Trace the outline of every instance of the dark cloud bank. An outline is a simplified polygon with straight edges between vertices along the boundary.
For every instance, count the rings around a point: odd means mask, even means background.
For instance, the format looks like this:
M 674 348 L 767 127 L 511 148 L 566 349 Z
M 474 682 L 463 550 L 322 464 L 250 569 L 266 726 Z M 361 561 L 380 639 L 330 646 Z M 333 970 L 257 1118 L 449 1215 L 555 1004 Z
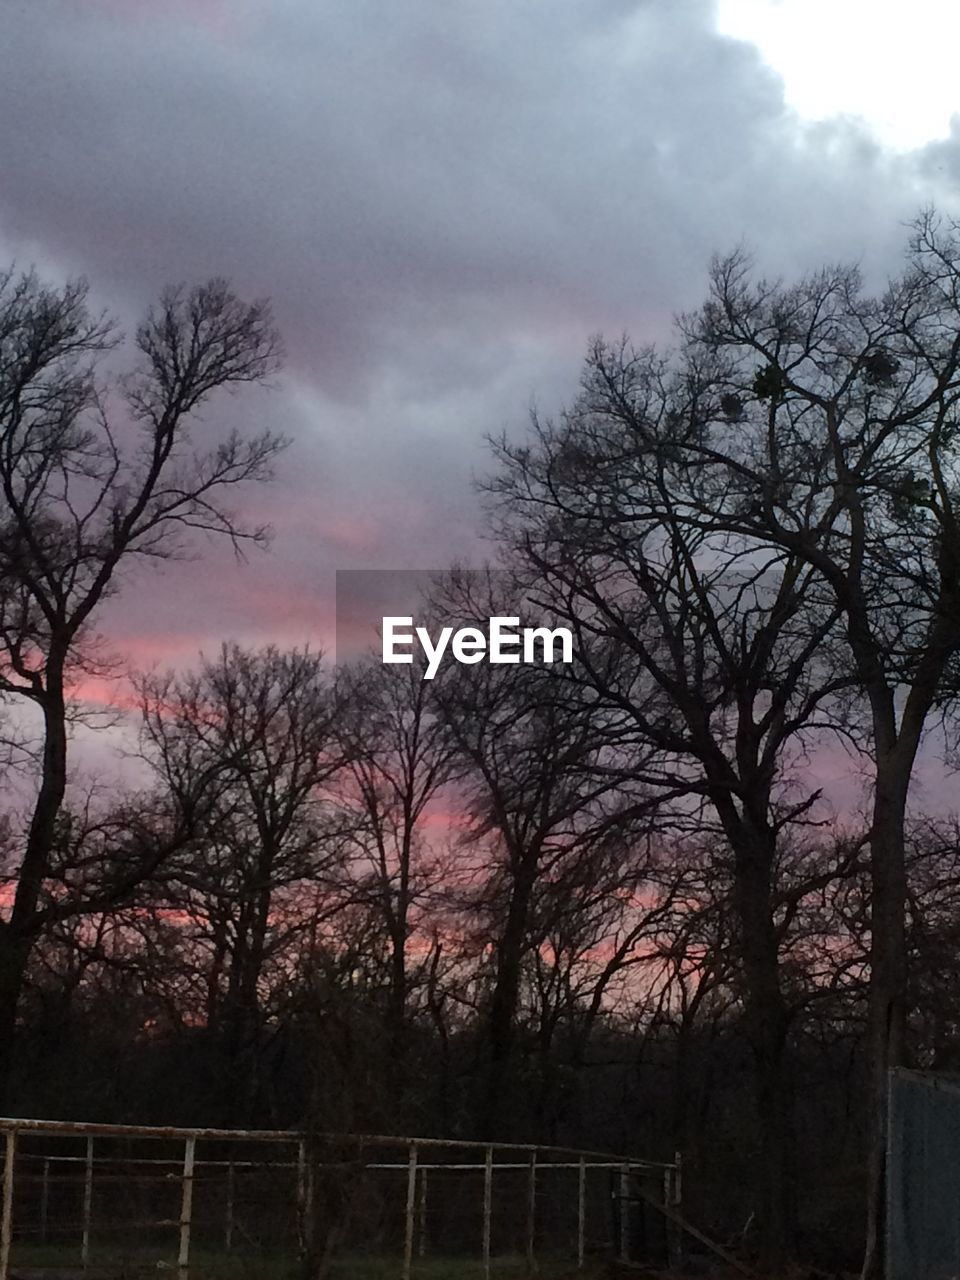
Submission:
M 0 121 L 5 179 L 0 196 L 0 251 L 55 275 L 84 271 L 103 300 L 130 322 L 166 282 L 225 273 L 242 293 L 271 295 L 291 357 L 280 388 L 218 407 L 248 420 L 267 417 L 296 438 L 273 490 L 252 499 L 277 527 L 274 551 L 241 569 L 223 549 L 130 590 L 112 607 L 115 642 L 145 656 L 189 657 L 223 637 L 315 642 L 329 634 L 334 568 L 419 567 L 472 553 L 476 520 L 470 473 L 484 467 L 483 432 L 522 426 L 532 396 L 549 409 L 571 392 L 587 336 L 598 330 L 664 338 L 674 312 L 698 301 L 710 253 L 745 239 L 772 270 L 789 273 L 828 258 L 857 256 L 876 278 L 895 265 L 905 220 L 925 199 L 951 206 L 960 151 L 954 142 L 896 158 L 848 123 L 804 128 L 784 106 L 780 83 L 752 47 L 714 34 L 712 4 L 701 2 L 438 0 L 157 3 L 54 0 L 6 5 L 0 55 Z

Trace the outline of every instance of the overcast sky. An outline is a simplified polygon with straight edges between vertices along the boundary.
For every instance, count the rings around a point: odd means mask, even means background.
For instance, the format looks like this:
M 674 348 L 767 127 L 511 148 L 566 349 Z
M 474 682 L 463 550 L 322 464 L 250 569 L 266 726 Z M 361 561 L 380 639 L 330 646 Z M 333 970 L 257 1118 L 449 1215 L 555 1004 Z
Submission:
M 549 411 L 573 391 L 588 336 L 598 331 L 668 339 L 672 315 L 701 298 L 710 254 L 745 240 L 770 272 L 789 274 L 827 259 L 857 257 L 876 280 L 895 268 L 907 218 L 926 200 L 954 210 L 960 157 L 941 78 L 923 74 L 896 22 L 902 6 L 843 0 L 799 8 L 790 0 L 562 0 L 3 0 L 0 33 L 0 254 L 56 278 L 84 272 L 98 297 L 130 324 L 165 283 L 226 274 L 243 295 L 270 295 L 290 357 L 279 386 L 231 400 L 217 415 L 271 423 L 295 438 L 273 488 L 250 498 L 277 530 L 272 552 L 239 567 L 224 548 L 130 585 L 107 616 L 111 641 L 139 663 L 185 661 L 227 639 L 317 644 L 330 639 L 335 568 L 438 567 L 452 556 L 477 557 L 472 476 L 486 467 L 483 433 L 522 429 L 532 400 Z

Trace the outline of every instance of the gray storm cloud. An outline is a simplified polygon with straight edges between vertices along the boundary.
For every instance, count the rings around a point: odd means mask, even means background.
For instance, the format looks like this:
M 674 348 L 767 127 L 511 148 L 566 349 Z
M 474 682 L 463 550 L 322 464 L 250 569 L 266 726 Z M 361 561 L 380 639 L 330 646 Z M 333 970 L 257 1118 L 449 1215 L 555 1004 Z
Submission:
M 296 439 L 272 491 L 252 497 L 277 527 L 273 553 L 240 569 L 222 552 L 130 589 L 110 608 L 118 644 L 209 646 L 223 635 L 313 641 L 329 624 L 334 568 L 435 565 L 442 556 L 471 554 L 477 520 L 470 475 L 484 467 L 483 432 L 522 427 L 533 395 L 548 411 L 572 391 L 587 336 L 598 330 L 665 338 L 673 313 L 698 301 L 710 253 L 745 239 L 772 270 L 788 273 L 824 259 L 855 256 L 879 276 L 895 263 L 904 219 L 927 198 L 949 203 L 956 155 L 893 157 L 848 123 L 805 128 L 784 107 L 780 83 L 751 46 L 717 36 L 707 0 L 635 3 L 561 0 L 420 0 L 188 4 L 52 1 L 6 5 L 0 55 L 0 134 L 4 159 L 0 235 L 6 253 L 57 274 L 85 271 L 104 300 L 130 320 L 167 281 L 227 274 L 242 293 L 271 295 L 291 358 L 280 389 L 217 409 L 273 421 Z

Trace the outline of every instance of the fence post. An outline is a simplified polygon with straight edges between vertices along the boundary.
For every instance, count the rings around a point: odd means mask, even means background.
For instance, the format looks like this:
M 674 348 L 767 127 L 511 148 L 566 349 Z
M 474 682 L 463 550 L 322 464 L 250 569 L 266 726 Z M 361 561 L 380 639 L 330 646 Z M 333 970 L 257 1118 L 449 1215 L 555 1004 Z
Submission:
M 493 1147 L 487 1146 L 486 1151 L 484 1174 L 483 1219 L 482 1253 L 483 1261 L 483 1272 L 485 1280 L 489 1280 L 490 1274 L 491 1246 L 492 1193 Z
M 530 1154 L 527 1196 L 526 1253 L 526 1262 L 528 1273 L 536 1271 L 535 1246 L 536 1183 L 537 1163 L 536 1150 Z
M 678 1219 L 682 1209 L 682 1155 L 678 1150 L 675 1154 L 673 1169 L 669 1170 L 670 1186 L 670 1195 L 669 1206 L 677 1216 L 667 1220 L 668 1224 L 670 1254 L 669 1263 L 671 1267 L 679 1267 L 683 1260 L 683 1231 Z
M 405 1214 L 404 1258 L 402 1275 L 404 1280 L 410 1280 L 414 1247 L 415 1229 L 417 1174 L 417 1148 L 415 1143 L 411 1143 L 409 1148 Z
M 297 1226 L 299 1247 L 301 1256 L 305 1256 L 308 1245 L 307 1220 L 307 1167 L 306 1144 L 305 1138 L 301 1138 L 298 1143 L 297 1154 L 297 1181 L 296 1192 L 298 1221 Z
M 10 1129 L 6 1131 L 5 1144 L 2 1204 L 2 1213 L 0 1213 L 0 1280 L 8 1280 L 9 1259 L 12 1241 L 13 1215 L 13 1188 L 16 1147 L 16 1130 Z
M 86 1268 L 89 1264 L 91 1219 L 92 1213 L 93 1169 L 93 1145 L 94 1141 L 92 1135 L 87 1137 L 84 1182 L 83 1215 L 83 1230 L 81 1250 L 82 1267 Z
M 196 1139 L 191 1135 L 185 1141 L 182 1183 L 178 1261 L 178 1272 L 179 1280 L 189 1280 L 189 1256 L 190 1252 L 193 1186 Z
M 630 1248 L 629 1243 L 629 1204 L 630 1174 L 629 1163 L 624 1163 L 621 1167 L 619 1182 L 619 1245 L 618 1254 L 619 1260 L 624 1262 L 629 1261 Z
M 420 1183 L 421 1187 L 419 1207 L 419 1231 L 418 1256 L 422 1258 L 426 1256 L 427 1242 L 428 1208 L 428 1169 L 425 1165 L 420 1168 Z
M 46 1243 L 48 1226 L 49 1186 L 50 1158 L 45 1158 L 43 1162 L 40 1211 L 40 1243 Z
M 225 1213 L 225 1229 L 224 1242 L 226 1251 L 230 1251 L 232 1247 L 234 1220 L 235 1174 L 235 1167 L 232 1159 L 228 1162 Z
M 578 1268 L 583 1268 L 585 1257 L 585 1221 L 586 1199 L 586 1163 L 584 1157 L 580 1157 L 578 1173 L 578 1215 L 577 1238 L 577 1262 Z

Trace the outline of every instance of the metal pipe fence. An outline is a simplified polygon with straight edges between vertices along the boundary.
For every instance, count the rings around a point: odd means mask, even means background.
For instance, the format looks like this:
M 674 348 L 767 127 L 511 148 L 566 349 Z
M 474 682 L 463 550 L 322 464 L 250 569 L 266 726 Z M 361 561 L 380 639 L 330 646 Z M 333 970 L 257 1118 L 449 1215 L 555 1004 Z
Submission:
M 170 1128 L 0 1119 L 4 1188 L 0 1202 L 0 1280 L 12 1280 L 43 1269 L 108 1277 L 167 1274 L 186 1280 L 257 1276 L 259 1280 L 295 1280 L 334 1275 L 396 1280 L 436 1274 L 445 1261 L 457 1275 L 483 1277 L 548 1273 L 552 1263 L 582 1269 L 598 1256 L 655 1262 L 675 1261 L 681 1190 L 679 1160 L 667 1163 L 564 1148 L 368 1135 L 338 1135 L 303 1132 Z

